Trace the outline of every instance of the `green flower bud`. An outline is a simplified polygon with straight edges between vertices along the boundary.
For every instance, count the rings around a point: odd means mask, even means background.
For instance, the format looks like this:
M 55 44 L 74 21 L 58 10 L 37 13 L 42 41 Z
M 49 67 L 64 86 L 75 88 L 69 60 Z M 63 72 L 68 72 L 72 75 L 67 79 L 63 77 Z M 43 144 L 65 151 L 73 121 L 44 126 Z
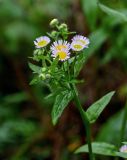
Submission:
M 48 73 L 51 73 L 51 70 L 48 70 Z
M 51 77 L 51 75 L 50 74 L 46 74 L 46 79 L 50 79 Z
M 68 31 L 68 28 L 66 24 L 64 23 L 62 23 L 59 27 L 60 30 Z
M 40 70 L 43 72 L 45 72 L 47 70 L 46 67 L 44 67 Z
M 54 26 L 58 25 L 59 22 L 58 19 L 53 19 L 50 23 L 51 28 L 52 27 L 56 27 Z
M 52 31 L 51 34 L 52 37 L 56 37 L 57 35 L 57 31 Z
M 45 80 L 46 78 L 45 74 L 42 74 L 42 72 L 39 76 L 40 79 L 41 77 L 41 80 Z

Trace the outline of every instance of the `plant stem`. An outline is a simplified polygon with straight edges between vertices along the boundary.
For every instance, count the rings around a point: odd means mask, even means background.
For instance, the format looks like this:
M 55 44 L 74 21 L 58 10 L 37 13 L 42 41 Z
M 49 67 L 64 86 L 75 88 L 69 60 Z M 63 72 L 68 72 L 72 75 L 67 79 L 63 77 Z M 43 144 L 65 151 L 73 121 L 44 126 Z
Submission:
M 119 148 L 120 146 L 122 141 L 124 141 L 124 136 L 126 127 L 127 117 L 127 101 L 124 108 L 123 118 L 122 123 L 120 134 L 120 135 Z
M 124 136 L 126 127 L 127 119 L 127 102 L 126 102 L 123 113 L 123 117 L 121 127 L 120 134 L 120 138 L 118 144 L 118 148 L 120 148 L 122 140 L 123 142 L 124 140 Z M 118 160 L 119 158 L 120 157 L 116 157 L 115 160 Z
M 94 157 L 92 152 L 91 137 L 91 133 L 90 124 L 86 114 L 82 108 L 78 95 L 77 90 L 74 84 L 72 84 L 72 88 L 74 93 L 74 100 L 76 104 L 76 106 L 78 109 L 80 113 L 81 117 L 83 121 L 83 123 L 86 129 L 87 143 L 88 143 L 89 155 L 90 160 L 94 160 Z

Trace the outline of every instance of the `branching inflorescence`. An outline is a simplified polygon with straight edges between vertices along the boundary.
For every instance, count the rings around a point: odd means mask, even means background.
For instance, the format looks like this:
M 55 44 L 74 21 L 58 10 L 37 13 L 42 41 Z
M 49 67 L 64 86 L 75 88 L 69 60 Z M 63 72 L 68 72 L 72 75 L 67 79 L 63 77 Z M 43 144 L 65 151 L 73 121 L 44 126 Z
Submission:
M 127 154 L 121 152 L 126 152 L 127 148 L 126 146 L 122 146 L 119 153 L 119 148 L 115 147 L 114 145 L 103 142 L 97 142 L 91 143 L 91 129 L 90 125 L 96 121 L 111 99 L 114 94 L 114 90 L 101 98 L 93 104 L 85 111 L 82 106 L 79 98 L 77 89 L 75 84 L 83 82 L 82 80 L 77 80 L 77 77 L 84 64 L 86 60 L 86 55 L 85 51 L 89 46 L 90 42 L 87 37 L 80 35 L 76 35 L 70 36 L 76 32 L 69 32 L 68 27 L 65 23 L 60 24 L 57 19 L 53 19 L 50 23 L 50 26 L 54 29 L 45 36 L 41 36 L 34 41 L 35 47 L 36 48 L 31 58 L 36 62 L 36 65 L 30 62 L 29 65 L 35 75 L 33 79 L 29 84 L 35 84 L 41 82 L 48 86 L 51 92 L 47 98 L 51 97 L 55 97 L 55 101 L 53 107 L 51 117 L 52 115 L 52 121 L 55 126 L 62 113 L 67 106 L 70 101 L 73 100 L 81 116 L 84 125 L 86 130 L 87 144 L 77 149 L 75 153 L 89 152 L 89 156 L 90 160 L 94 160 L 94 156 L 93 153 L 98 154 L 127 158 Z M 72 39 L 69 42 L 68 39 Z

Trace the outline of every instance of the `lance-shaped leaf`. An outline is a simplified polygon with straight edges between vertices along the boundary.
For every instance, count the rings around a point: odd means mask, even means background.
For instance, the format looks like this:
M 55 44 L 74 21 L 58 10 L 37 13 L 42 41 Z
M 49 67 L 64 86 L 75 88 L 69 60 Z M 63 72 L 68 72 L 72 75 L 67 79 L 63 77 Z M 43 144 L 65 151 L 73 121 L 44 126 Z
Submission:
M 99 0 L 81 0 L 81 2 L 82 6 L 81 4 L 83 11 L 88 23 L 91 30 L 95 29 L 97 20 L 98 16 L 97 18 L 98 14 L 98 8 L 97 1 Z
M 73 94 L 72 91 L 66 90 L 63 91 L 57 95 L 55 101 L 52 112 L 52 121 L 54 125 L 56 124 L 63 111 L 68 104 L 72 99 L 73 98 Z
M 94 123 L 102 112 L 107 105 L 110 101 L 115 92 L 113 91 L 109 93 L 104 96 L 89 107 L 86 112 L 87 115 L 90 123 Z
M 103 142 L 93 142 L 92 145 L 92 152 L 96 154 L 104 155 L 109 156 L 115 156 L 116 154 L 117 149 L 116 148 L 114 145 Z M 84 145 L 78 148 L 75 152 L 76 153 L 78 153 L 89 152 L 87 143 L 86 145 Z
M 106 13 L 110 16 L 114 17 L 118 19 L 122 22 L 127 22 L 127 16 L 123 13 L 120 11 L 115 10 L 104 5 L 100 3 L 99 6 L 103 12 L 104 11 Z
M 30 68 L 34 73 L 38 73 L 38 75 L 41 71 L 41 67 L 35 65 L 29 62 L 28 64 Z
M 121 142 L 126 145 L 127 145 L 127 142 Z
M 119 152 L 117 148 L 115 148 L 117 147 L 113 145 L 108 143 L 102 142 L 93 142 L 92 145 L 92 152 L 95 154 L 103 155 L 108 156 L 116 156 L 124 158 L 127 158 L 127 153 L 121 152 Z M 87 143 L 86 145 L 84 145 L 78 148 L 75 152 L 76 153 L 82 153 L 86 152 L 88 153 L 89 151 Z
M 78 75 L 80 71 L 83 66 L 84 63 L 86 59 L 86 55 L 83 51 L 83 53 L 79 54 L 77 57 L 74 67 L 74 75 L 77 76 Z

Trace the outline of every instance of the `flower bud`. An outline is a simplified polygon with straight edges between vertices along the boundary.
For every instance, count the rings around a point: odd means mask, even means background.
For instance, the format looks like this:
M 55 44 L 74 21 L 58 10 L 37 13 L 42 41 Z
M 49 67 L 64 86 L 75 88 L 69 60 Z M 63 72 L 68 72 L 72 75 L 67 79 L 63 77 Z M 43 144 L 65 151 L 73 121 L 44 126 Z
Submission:
M 39 76 L 40 79 L 41 77 L 41 80 L 45 80 L 46 78 L 45 74 L 42 74 L 42 72 Z
M 53 19 L 50 23 L 51 28 L 52 27 L 56 27 L 54 26 L 58 25 L 59 22 L 58 19 Z
M 59 27 L 60 31 L 61 30 L 67 31 L 68 29 L 67 25 L 64 23 L 62 23 Z
M 40 70 L 43 72 L 47 71 L 46 70 L 46 67 L 44 67 Z
M 48 70 L 49 75 L 51 72 L 51 70 Z
M 50 79 L 51 77 L 51 75 L 50 74 L 46 74 L 46 79 Z
M 52 37 L 56 37 L 57 36 L 57 32 L 56 31 L 52 31 L 51 34 Z

